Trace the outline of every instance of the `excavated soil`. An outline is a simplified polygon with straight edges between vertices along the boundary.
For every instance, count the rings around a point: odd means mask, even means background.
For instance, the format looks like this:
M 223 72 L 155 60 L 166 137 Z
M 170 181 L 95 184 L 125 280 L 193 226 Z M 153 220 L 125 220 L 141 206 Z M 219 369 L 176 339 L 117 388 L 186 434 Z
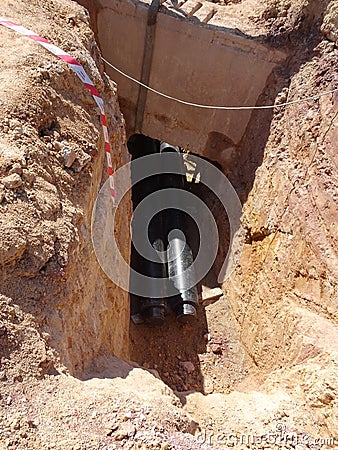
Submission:
M 280 448 L 313 449 L 338 448 L 338 392 L 337 241 L 337 93 L 284 108 L 254 112 L 235 157 L 221 167 L 238 192 L 243 205 L 241 232 L 246 241 L 238 268 L 222 286 L 223 296 L 201 303 L 197 325 L 180 326 L 171 316 L 163 328 L 153 329 L 129 325 L 129 296 L 106 277 L 96 260 L 91 241 L 91 214 L 98 191 L 106 178 L 103 141 L 96 103 L 69 67 L 34 42 L 0 26 L 0 267 L 0 449 L 110 450 L 117 449 L 273 449 Z M 236 16 L 233 24 L 263 34 L 272 45 L 290 52 L 287 62 L 272 73 L 258 103 L 280 103 L 337 88 L 337 2 L 323 1 L 246 0 L 221 2 L 227 22 Z M 69 0 L 27 1 L 2 0 L 2 15 L 37 32 L 80 60 L 104 99 L 116 168 L 128 162 L 124 121 L 118 106 L 116 86 L 105 74 L 86 10 Z M 130 195 L 119 209 L 115 231 L 123 256 L 129 261 L 130 239 L 128 231 L 132 209 Z M 214 270 L 219 269 L 228 244 L 225 231 Z M 204 283 L 206 288 L 216 287 L 212 273 Z M 219 223 L 225 222 L 215 205 L 214 213 Z

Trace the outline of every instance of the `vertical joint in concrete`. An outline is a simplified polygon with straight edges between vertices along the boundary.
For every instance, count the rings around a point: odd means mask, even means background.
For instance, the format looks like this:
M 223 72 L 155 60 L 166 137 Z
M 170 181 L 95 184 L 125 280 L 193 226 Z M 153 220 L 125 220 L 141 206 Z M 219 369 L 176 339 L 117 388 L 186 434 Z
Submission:
M 157 17 L 158 11 L 162 0 L 152 0 L 151 4 L 149 8 L 148 13 L 147 25 L 144 49 L 142 66 L 141 79 L 141 83 L 148 85 L 150 77 L 154 46 L 155 40 Z M 141 133 L 142 129 L 145 106 L 147 98 L 147 89 L 140 85 L 138 96 L 136 113 L 135 122 L 135 132 Z

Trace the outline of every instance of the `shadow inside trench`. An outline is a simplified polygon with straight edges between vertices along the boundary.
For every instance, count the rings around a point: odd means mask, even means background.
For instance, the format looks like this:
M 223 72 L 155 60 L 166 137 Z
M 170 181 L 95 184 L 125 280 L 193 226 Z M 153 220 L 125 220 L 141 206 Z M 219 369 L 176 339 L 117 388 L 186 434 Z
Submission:
M 203 378 L 201 374 L 198 354 L 204 352 L 206 348 L 205 336 L 207 332 L 206 316 L 203 310 L 199 308 L 197 321 L 192 324 L 184 324 L 177 322 L 173 311 L 168 307 L 165 321 L 161 327 L 142 324 L 135 325 L 131 320 L 130 336 L 131 340 L 131 359 L 145 368 L 157 370 L 163 381 L 176 391 L 203 390 Z M 135 135 L 129 140 L 128 147 L 133 160 L 141 156 L 154 152 L 155 145 L 154 140 L 142 135 Z M 133 166 L 132 169 L 132 199 L 134 210 L 143 198 L 149 194 L 157 186 L 155 177 L 150 177 L 138 183 L 133 182 Z M 142 273 L 148 261 L 140 256 L 132 244 L 131 251 L 131 267 L 137 272 Z M 147 299 L 130 294 L 132 307 L 142 301 L 143 302 Z M 139 232 L 135 222 L 132 226 L 133 234 Z M 162 234 L 161 230 L 157 230 L 158 236 Z M 189 241 L 195 241 L 195 235 Z M 176 214 L 173 209 L 172 214 Z M 144 275 L 150 276 L 146 272 Z M 188 235 L 191 227 L 189 226 Z

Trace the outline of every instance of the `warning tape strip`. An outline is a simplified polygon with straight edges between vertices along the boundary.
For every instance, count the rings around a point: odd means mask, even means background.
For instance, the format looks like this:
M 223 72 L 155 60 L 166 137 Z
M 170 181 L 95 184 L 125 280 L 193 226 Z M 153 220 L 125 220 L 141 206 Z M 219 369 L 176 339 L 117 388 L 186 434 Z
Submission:
M 82 65 L 72 56 L 32 31 L 22 26 L 12 22 L 4 17 L 0 17 L 0 24 L 25 36 L 37 42 L 53 54 L 67 63 L 80 79 L 89 91 L 90 92 L 100 111 L 101 125 L 102 125 L 107 161 L 110 184 L 110 190 L 113 201 L 115 204 L 115 194 L 113 174 L 114 173 L 112 165 L 111 149 L 111 145 L 110 145 L 105 112 L 103 100 L 93 83 L 85 71 Z

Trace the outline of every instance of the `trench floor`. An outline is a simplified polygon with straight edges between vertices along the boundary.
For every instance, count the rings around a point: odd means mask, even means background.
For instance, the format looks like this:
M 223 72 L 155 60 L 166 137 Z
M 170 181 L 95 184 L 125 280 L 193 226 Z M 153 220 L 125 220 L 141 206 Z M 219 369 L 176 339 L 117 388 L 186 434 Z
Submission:
M 216 301 L 211 300 L 201 303 L 195 325 L 184 325 L 177 323 L 173 314 L 169 315 L 164 325 L 158 328 L 144 325 L 135 325 L 131 323 L 130 335 L 131 341 L 131 359 L 147 369 L 156 369 L 162 380 L 176 392 L 189 391 L 197 391 L 205 394 L 216 393 L 228 393 L 239 386 L 250 374 L 249 363 L 244 349 L 240 341 L 238 330 L 229 305 L 224 295 Z

